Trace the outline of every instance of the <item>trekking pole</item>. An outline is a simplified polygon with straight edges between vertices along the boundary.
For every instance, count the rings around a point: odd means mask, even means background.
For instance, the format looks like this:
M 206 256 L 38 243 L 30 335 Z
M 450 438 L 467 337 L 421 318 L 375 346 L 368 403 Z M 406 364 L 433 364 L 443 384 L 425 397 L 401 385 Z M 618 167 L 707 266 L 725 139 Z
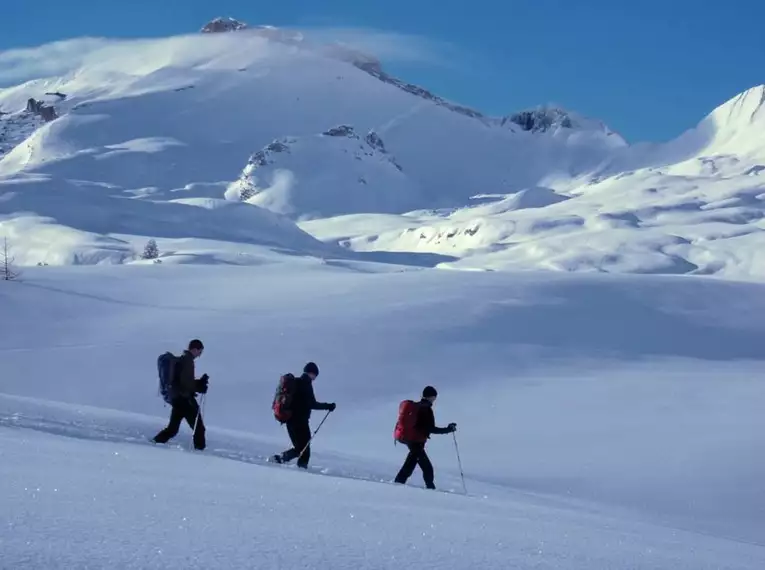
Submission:
M 452 432 L 454 441 L 455 449 L 456 453 L 461 476 L 464 494 L 467 495 L 466 485 L 460 457 L 458 446 L 456 438 L 456 432 Z
M 310 443 L 314 438 L 318 432 L 319 430 L 326 420 L 331 412 L 331 411 L 328 410 L 326 414 L 311 436 L 308 443 L 305 446 L 298 457 L 299 459 L 304 454 L 310 444 Z
M 197 426 L 200 416 L 204 410 L 205 405 L 206 401 L 206 393 L 203 393 L 200 399 L 202 401 L 198 407 L 198 411 L 195 420 L 193 430 L 192 437 L 194 437 L 196 432 Z

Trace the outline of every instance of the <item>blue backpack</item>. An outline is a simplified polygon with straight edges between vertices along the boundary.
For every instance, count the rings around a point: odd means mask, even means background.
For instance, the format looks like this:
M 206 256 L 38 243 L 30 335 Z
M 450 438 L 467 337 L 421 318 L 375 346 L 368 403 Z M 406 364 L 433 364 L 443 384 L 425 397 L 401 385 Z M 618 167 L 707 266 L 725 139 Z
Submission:
M 179 359 L 173 354 L 168 351 L 158 357 L 157 363 L 159 379 L 159 393 L 167 404 L 172 404 L 175 393 L 176 373 L 176 365 Z

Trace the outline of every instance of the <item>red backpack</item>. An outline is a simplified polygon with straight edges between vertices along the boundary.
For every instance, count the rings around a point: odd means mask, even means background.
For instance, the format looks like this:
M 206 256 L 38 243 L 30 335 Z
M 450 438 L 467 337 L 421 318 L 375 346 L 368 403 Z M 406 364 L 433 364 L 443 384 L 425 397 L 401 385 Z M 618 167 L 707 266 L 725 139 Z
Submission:
M 427 436 L 418 431 L 416 427 L 420 409 L 420 403 L 410 400 L 403 400 L 399 406 L 398 419 L 394 431 L 394 440 L 401 443 L 426 442 Z
M 291 419 L 292 415 L 291 407 L 296 385 L 296 380 L 293 374 L 287 373 L 280 377 L 272 405 L 272 407 L 275 419 L 281 423 L 285 423 Z

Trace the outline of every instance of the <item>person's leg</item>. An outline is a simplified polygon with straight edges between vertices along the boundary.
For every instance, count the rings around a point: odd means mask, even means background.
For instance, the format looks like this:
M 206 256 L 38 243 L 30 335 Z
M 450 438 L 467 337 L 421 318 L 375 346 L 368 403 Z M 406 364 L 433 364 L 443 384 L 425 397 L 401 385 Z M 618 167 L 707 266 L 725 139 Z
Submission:
M 295 436 L 296 445 L 295 446 L 298 457 L 297 465 L 301 468 L 307 469 L 311 454 L 310 444 L 311 436 L 310 424 L 307 421 L 300 424 L 298 424 Z M 304 448 L 306 450 L 300 455 Z
M 280 457 L 282 462 L 288 462 L 298 457 L 306 443 L 303 439 L 303 423 L 309 430 L 307 422 L 299 421 L 291 422 L 286 423 L 288 435 L 289 436 L 293 447 L 283 452 Z M 310 439 L 310 430 L 308 436 Z
M 166 428 L 160 431 L 153 439 L 154 442 L 164 444 L 172 438 L 176 436 L 179 430 L 182 421 L 184 417 L 184 412 L 181 408 L 178 403 L 174 403 L 171 410 L 170 420 Z
M 422 448 L 419 444 L 407 444 L 409 451 L 404 463 L 394 480 L 397 483 L 404 484 L 413 473 L 418 463 L 418 459 Z
M 435 489 L 434 480 L 434 470 L 431 462 L 423 446 L 423 448 L 421 452 L 418 457 L 418 463 L 422 471 L 424 481 L 428 489 Z
M 206 446 L 205 427 L 203 419 L 200 410 L 198 402 L 193 398 L 186 403 L 184 411 L 184 416 L 191 429 L 194 430 L 196 422 L 196 431 L 194 431 L 193 440 L 195 449 L 200 450 L 204 450 Z

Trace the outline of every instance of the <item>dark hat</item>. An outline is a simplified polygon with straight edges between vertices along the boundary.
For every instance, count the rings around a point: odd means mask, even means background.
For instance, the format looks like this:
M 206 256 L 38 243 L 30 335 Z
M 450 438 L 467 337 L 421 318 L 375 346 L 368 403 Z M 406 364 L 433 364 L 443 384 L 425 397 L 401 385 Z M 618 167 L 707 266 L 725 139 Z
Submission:
M 319 370 L 317 365 L 313 362 L 308 362 L 305 366 L 303 370 L 304 373 L 308 374 L 312 374 L 316 376 L 320 375 L 319 374 Z
M 195 339 L 190 341 L 188 346 L 188 350 L 204 350 L 204 346 L 201 340 L 197 339 Z
M 424 398 L 437 397 L 438 394 L 436 389 L 431 386 L 427 386 L 423 389 L 422 396 Z

